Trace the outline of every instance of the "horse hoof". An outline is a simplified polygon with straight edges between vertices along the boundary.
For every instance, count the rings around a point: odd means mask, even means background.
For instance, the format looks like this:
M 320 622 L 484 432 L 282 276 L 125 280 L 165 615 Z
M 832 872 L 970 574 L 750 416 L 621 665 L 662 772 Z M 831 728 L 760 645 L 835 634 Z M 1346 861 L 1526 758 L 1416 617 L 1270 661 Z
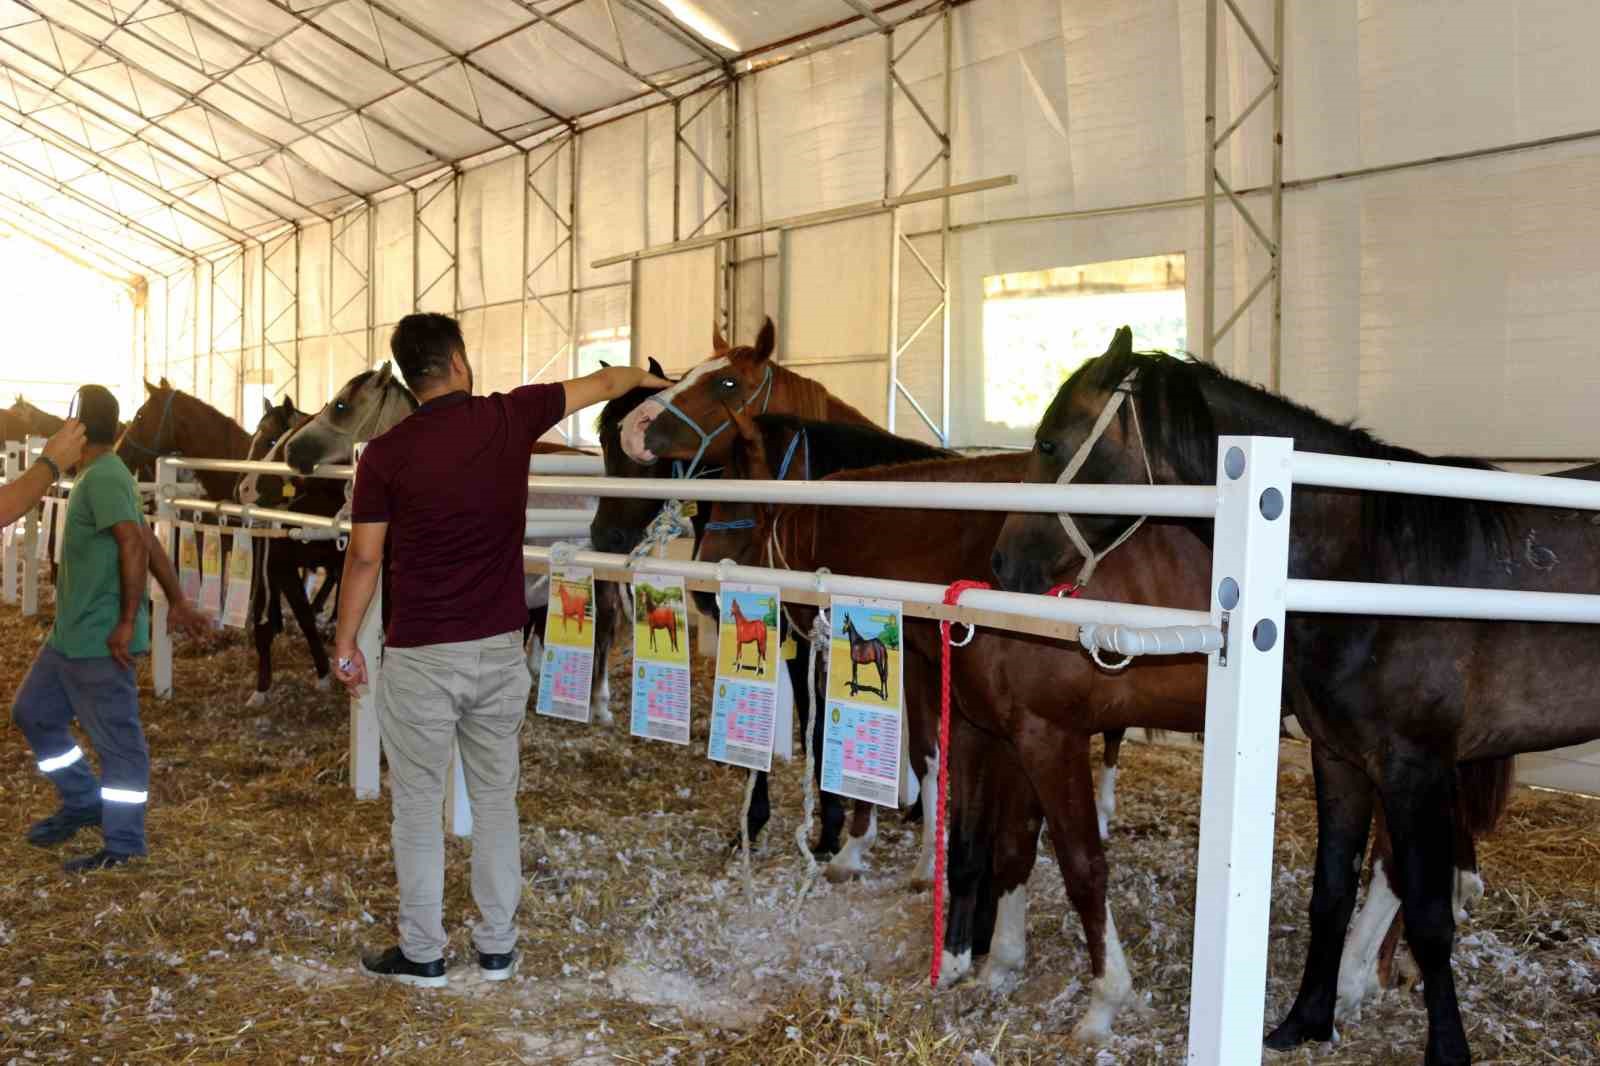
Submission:
M 971 970 L 972 964 L 970 948 L 965 950 L 959 955 L 954 955 L 943 949 L 937 990 L 943 991 L 952 987 L 964 979 Z
M 830 862 L 824 868 L 825 877 L 831 882 L 837 884 L 844 884 L 858 879 L 863 876 L 864 871 L 858 868 L 842 866 L 838 864 Z
M 930 889 L 932 885 L 932 876 L 922 873 L 917 873 L 908 877 L 906 883 L 906 890 L 913 894 L 919 894 Z
M 267 691 L 255 691 L 247 700 L 245 704 L 246 708 L 255 709 L 266 706 L 268 695 Z
M 1300 1021 L 1292 1013 L 1265 1038 L 1264 1044 L 1269 1050 L 1287 1051 L 1309 1042 L 1326 1042 L 1334 1038 L 1331 1022 L 1326 1028 L 1310 1026 Z

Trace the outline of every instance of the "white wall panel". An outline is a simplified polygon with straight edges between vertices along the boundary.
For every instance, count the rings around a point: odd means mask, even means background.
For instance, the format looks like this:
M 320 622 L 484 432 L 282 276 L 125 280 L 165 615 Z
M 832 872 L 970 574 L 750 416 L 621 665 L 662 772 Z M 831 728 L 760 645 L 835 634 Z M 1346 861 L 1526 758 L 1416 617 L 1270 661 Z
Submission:
M 710 356 L 712 334 L 717 321 L 716 249 L 706 248 L 636 261 L 634 289 L 635 299 L 631 337 L 634 363 L 641 366 L 654 356 L 671 375 L 677 375 Z
M 781 302 L 786 321 L 779 321 L 779 357 L 785 362 L 808 364 L 821 360 L 868 356 L 887 359 L 889 268 L 891 232 L 888 213 L 787 232 L 784 237 L 787 257 Z M 744 323 L 745 331 L 754 333 L 755 323 Z
M 519 299 L 522 248 L 517 236 L 523 224 L 523 163 L 517 156 L 463 173 L 460 186 L 460 235 L 461 307 L 476 307 Z
M 374 251 L 375 324 L 391 325 L 412 311 L 414 304 L 413 207 L 410 195 L 402 195 L 378 202 L 375 208 L 376 244 Z

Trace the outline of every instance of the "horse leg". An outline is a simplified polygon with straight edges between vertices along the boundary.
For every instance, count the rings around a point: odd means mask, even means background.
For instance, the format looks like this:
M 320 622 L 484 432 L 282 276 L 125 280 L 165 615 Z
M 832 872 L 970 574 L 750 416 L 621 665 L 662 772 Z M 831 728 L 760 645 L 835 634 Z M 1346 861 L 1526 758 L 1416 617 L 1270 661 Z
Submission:
M 1103 840 L 1109 838 L 1109 826 L 1115 815 L 1116 802 L 1115 791 L 1120 752 L 1125 733 L 1122 729 L 1108 730 L 1103 736 L 1104 747 L 1102 759 L 1102 769 L 1097 790 L 1097 804 L 1100 833 Z
M 1027 777 L 1022 773 L 1013 749 L 1002 743 L 990 743 L 993 763 L 1006 768 L 1004 773 L 990 774 L 991 822 L 994 844 L 990 882 L 997 902 L 993 934 L 980 977 L 991 989 L 1003 988 L 1023 967 L 1026 957 L 1027 884 L 1036 860 L 1043 811 Z
M 1372 784 L 1363 769 L 1332 752 L 1326 744 L 1312 742 L 1312 754 L 1318 813 L 1318 844 L 1309 917 L 1310 935 L 1306 964 L 1298 994 L 1286 1018 L 1266 1037 L 1266 1047 L 1283 1051 L 1309 1041 L 1327 1041 L 1333 1038 L 1338 978 L 1346 931 L 1356 900 L 1360 863 L 1365 851 L 1372 815 Z
M 537 691 L 542 666 L 544 649 L 542 636 L 547 620 L 548 606 L 529 608 L 529 620 L 524 631 L 524 645 L 527 668 L 533 683 L 533 689 Z
M 287 568 L 287 573 L 279 571 L 280 583 L 291 610 L 308 644 L 317 678 L 316 686 L 320 692 L 329 689 L 331 680 L 329 659 L 303 586 L 296 579 L 294 562 L 285 551 L 272 552 L 275 567 L 282 566 Z
M 1454 765 L 1428 752 L 1399 751 L 1389 755 L 1382 786 L 1384 810 L 1390 827 L 1408 945 L 1421 974 L 1429 1027 L 1424 1066 L 1468 1066 L 1471 1056 L 1459 1010 L 1450 959 L 1455 929 L 1452 896 L 1454 872 L 1454 836 L 1435 831 L 1440 819 L 1455 816 L 1456 784 Z
M 616 599 L 615 586 L 596 582 L 594 603 L 596 618 L 595 643 L 591 684 L 590 720 L 595 724 L 609 727 L 615 721 L 610 706 L 610 690 L 608 660 L 610 649 L 615 637 L 616 619 L 620 613 L 620 604 Z M 580 612 L 580 632 L 582 623 L 582 612 Z M 613 590 L 609 595 L 607 589 Z
M 848 836 L 844 844 L 825 867 L 825 875 L 831 882 L 842 883 L 859 877 L 867 871 L 866 857 L 877 839 L 877 805 L 864 800 L 856 800 Z
M 1370 876 L 1365 900 L 1351 924 L 1340 959 L 1334 1021 L 1358 1021 L 1363 1002 L 1391 985 L 1391 969 L 1394 951 L 1398 944 L 1400 899 L 1395 889 L 1392 847 L 1381 809 L 1376 814 Z
M 947 918 L 938 986 L 941 990 L 955 985 L 971 971 L 978 898 L 991 867 L 984 811 L 986 762 L 980 754 L 984 746 L 980 735 L 958 716 L 951 716 L 951 746 L 959 755 L 951 764 L 962 768 L 959 776 L 952 775 L 947 817 Z
M 264 573 L 261 564 L 262 553 L 258 543 L 252 547 L 255 551 L 255 564 L 253 574 L 252 628 L 258 665 L 256 689 L 246 701 L 247 708 L 259 708 L 266 705 L 272 679 L 271 648 L 274 636 L 270 603 L 275 603 L 279 592 L 270 574 Z

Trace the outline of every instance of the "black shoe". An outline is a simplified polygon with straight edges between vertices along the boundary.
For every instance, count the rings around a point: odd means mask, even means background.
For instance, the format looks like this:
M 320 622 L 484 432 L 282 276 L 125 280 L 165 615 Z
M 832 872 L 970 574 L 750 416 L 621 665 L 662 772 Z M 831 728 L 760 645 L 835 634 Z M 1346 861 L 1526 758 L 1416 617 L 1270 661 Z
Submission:
M 368 975 L 418 987 L 435 988 L 445 987 L 447 983 L 445 963 L 442 958 L 428 963 L 416 963 L 405 956 L 399 947 L 395 946 L 380 954 L 364 956 L 361 961 L 361 969 Z
M 517 956 L 515 952 L 492 954 L 479 951 L 478 956 L 478 964 L 481 977 L 488 981 L 504 981 L 513 976 L 516 970 Z
M 62 843 L 73 837 L 80 829 L 93 826 L 98 827 L 102 822 L 102 806 L 97 805 L 86 808 L 74 808 L 62 807 L 50 816 L 35 823 L 26 831 L 26 842 L 39 847 L 47 847 Z
M 64 871 L 68 873 L 85 873 L 123 865 L 140 856 L 133 854 L 101 849 L 95 853 L 70 860 L 63 864 Z

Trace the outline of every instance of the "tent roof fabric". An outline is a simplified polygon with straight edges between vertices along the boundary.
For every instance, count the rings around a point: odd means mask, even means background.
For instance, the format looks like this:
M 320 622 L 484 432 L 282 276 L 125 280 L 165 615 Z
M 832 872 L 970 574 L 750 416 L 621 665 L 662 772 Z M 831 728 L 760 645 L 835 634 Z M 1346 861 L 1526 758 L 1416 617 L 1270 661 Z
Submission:
M 262 238 L 292 223 L 332 218 L 366 197 L 491 151 L 525 148 L 623 107 L 662 103 L 730 75 L 753 54 L 852 19 L 865 28 L 880 18 L 864 0 L 471 0 L 93 0 L 0 0 L 0 214 L 67 227 L 150 271 L 225 245 Z

